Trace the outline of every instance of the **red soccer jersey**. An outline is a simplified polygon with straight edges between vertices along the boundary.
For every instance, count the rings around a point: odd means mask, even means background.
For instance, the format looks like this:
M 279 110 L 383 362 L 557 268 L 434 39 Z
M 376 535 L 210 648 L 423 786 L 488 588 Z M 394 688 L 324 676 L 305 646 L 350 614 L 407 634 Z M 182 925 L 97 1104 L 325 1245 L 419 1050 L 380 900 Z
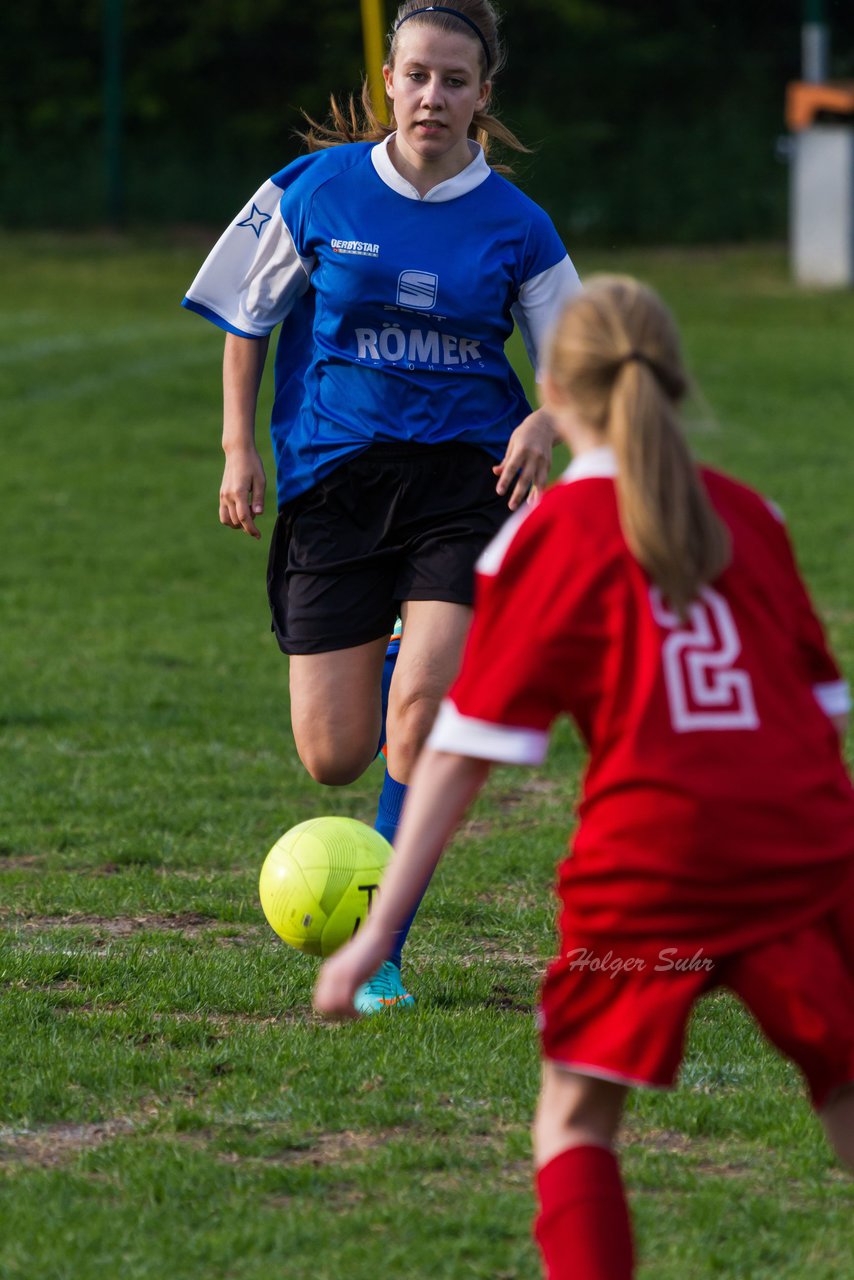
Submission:
M 590 750 L 572 853 L 560 869 L 565 934 L 639 948 L 670 946 L 724 953 L 758 942 L 821 915 L 843 895 L 854 871 L 854 795 L 828 714 L 848 709 L 848 694 L 797 570 L 783 522 L 761 496 L 718 472 L 702 471 L 708 493 L 732 535 L 733 559 L 724 574 L 691 607 L 683 625 L 628 550 L 619 524 L 612 452 L 598 449 L 580 456 L 537 506 L 513 518 L 480 559 L 475 615 L 459 676 L 441 710 L 429 744 L 439 749 L 502 762 L 538 763 L 546 753 L 550 725 L 563 712 L 574 718 Z

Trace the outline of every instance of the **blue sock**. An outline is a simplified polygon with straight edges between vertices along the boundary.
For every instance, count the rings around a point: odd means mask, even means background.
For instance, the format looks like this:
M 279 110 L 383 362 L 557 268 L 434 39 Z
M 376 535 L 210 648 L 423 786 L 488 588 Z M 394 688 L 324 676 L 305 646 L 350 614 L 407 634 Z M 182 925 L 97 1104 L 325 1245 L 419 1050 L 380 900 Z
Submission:
M 390 843 L 394 841 L 408 787 L 394 780 L 387 769 L 379 801 L 377 816 L 374 826 Z M 394 949 L 389 958 L 400 969 L 402 950 L 420 905 L 420 898 L 402 927 L 396 934 Z
M 379 800 L 377 814 L 374 827 L 389 843 L 393 843 L 399 823 L 403 805 L 408 789 L 406 785 L 396 781 L 386 769 L 384 780 Z
M 402 965 L 402 951 L 424 896 L 423 893 L 411 910 L 409 915 L 400 930 L 396 933 L 394 947 L 389 959 L 400 969 Z

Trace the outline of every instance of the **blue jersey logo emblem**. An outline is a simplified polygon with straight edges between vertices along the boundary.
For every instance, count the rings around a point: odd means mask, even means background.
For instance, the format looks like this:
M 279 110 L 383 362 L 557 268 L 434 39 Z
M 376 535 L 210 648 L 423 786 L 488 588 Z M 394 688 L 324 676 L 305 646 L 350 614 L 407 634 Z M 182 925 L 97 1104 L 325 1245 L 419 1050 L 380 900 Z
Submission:
M 397 305 L 419 310 L 430 311 L 436 306 L 438 293 L 438 276 L 429 272 L 417 270 L 406 270 L 401 272 L 398 280 L 397 297 Z
M 257 239 L 260 235 L 266 223 L 271 220 L 271 215 L 265 213 L 258 209 L 253 201 L 251 211 L 247 218 L 235 224 L 240 227 L 251 227 L 255 234 Z

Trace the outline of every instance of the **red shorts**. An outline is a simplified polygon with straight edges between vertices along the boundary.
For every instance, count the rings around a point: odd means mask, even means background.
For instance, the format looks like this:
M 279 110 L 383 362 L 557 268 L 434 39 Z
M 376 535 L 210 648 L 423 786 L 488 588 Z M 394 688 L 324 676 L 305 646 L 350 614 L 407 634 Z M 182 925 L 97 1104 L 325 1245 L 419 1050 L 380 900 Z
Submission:
M 679 960 L 665 948 L 649 960 L 602 948 L 567 947 L 548 969 L 541 994 L 540 1023 L 544 1057 L 574 1071 L 631 1085 L 666 1087 L 674 1083 L 682 1058 L 686 1028 L 695 1002 L 710 990 L 724 986 L 740 997 L 772 1044 L 795 1063 L 804 1074 L 815 1109 L 820 1109 L 835 1089 L 854 1081 L 854 901 L 845 909 L 782 940 L 775 940 L 714 962 L 700 951 Z

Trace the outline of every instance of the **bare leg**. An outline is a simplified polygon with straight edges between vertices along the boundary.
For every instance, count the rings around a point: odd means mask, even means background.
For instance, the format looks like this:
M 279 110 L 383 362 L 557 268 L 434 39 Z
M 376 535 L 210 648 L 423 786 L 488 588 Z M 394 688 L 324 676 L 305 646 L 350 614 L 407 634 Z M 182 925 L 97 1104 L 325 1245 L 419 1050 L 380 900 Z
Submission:
M 411 771 L 432 726 L 440 702 L 458 669 L 463 644 L 470 622 L 471 610 L 467 607 L 441 602 L 413 602 L 404 603 L 402 640 L 391 683 L 387 721 L 387 770 L 379 800 L 375 827 L 393 843 Z M 399 971 L 402 961 L 402 951 L 420 905 L 417 901 L 396 935 L 395 944 L 389 959 Z M 370 994 L 366 992 L 362 1010 L 369 1011 Z
M 829 1141 L 840 1160 L 854 1173 L 854 1082 L 835 1092 L 820 1114 Z
M 631 1280 L 634 1270 L 631 1224 L 618 1163 L 611 1146 L 620 1120 L 626 1087 L 570 1072 L 547 1062 L 534 1128 L 537 1198 L 540 1205 L 534 1228 L 547 1280 Z
M 316 655 L 292 655 L 290 661 L 291 720 L 297 749 L 304 766 L 316 781 L 332 786 L 345 785 L 357 779 L 376 756 L 381 720 L 380 682 L 388 640 L 384 638 L 364 645 Z
M 399 654 L 391 686 L 388 715 L 388 770 L 399 783 L 408 782 L 412 769 L 432 726 L 440 703 L 457 672 L 472 613 L 470 608 L 452 603 L 432 601 L 409 601 L 402 606 L 403 632 Z
M 290 662 L 291 717 L 298 753 L 313 779 L 329 785 L 346 785 L 360 776 L 375 757 L 380 729 L 380 683 L 387 642 L 383 639 L 368 644 L 317 655 L 291 655 Z M 431 727 L 441 701 L 457 671 L 472 612 L 468 607 L 444 602 L 416 601 L 403 603 L 404 632 L 391 689 L 388 719 L 388 763 L 392 777 L 405 784 Z
M 620 1121 L 627 1088 L 622 1085 L 564 1070 L 547 1061 L 543 1070 L 543 1080 L 533 1130 L 535 1165 L 540 1168 L 569 1147 L 583 1145 L 612 1146 Z

